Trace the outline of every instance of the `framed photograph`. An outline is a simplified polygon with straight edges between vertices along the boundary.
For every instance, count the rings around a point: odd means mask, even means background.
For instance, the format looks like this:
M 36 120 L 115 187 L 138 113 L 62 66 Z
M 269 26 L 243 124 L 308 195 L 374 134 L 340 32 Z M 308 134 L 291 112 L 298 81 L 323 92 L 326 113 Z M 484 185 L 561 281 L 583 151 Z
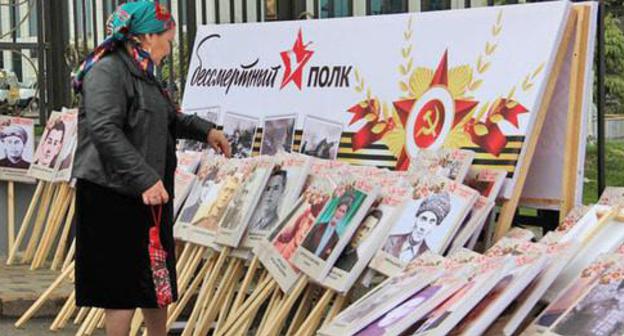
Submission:
M 439 175 L 460 183 L 463 182 L 470 168 L 475 154 L 473 151 L 458 149 L 440 149 L 436 150 L 424 150 L 419 152 L 410 162 L 410 171 L 414 171 L 419 172 L 425 170 L 433 174 Z
M 301 143 L 300 152 L 307 155 L 323 159 L 335 160 L 337 155 L 343 128 L 343 125 L 338 123 L 310 116 L 306 116 L 304 122 L 303 134 Z
M 498 197 L 502 189 L 504 181 L 507 175 L 506 171 L 494 169 L 481 169 L 471 168 L 466 179 L 466 185 L 478 191 L 483 196 L 494 202 Z
M 336 187 L 332 181 L 333 177 L 332 172 L 336 165 L 336 161 L 316 161 L 312 166 L 312 179 L 298 200 L 269 235 L 256 245 L 254 252 L 258 257 L 260 261 L 285 293 L 289 292 L 302 274 L 291 262 L 293 256 L 330 198 Z
M 488 200 L 486 197 L 480 196 L 474 206 L 470 211 L 469 215 L 464 219 L 453 240 L 448 251 L 451 254 L 456 251 L 467 245 L 471 239 L 473 237 L 482 231 L 488 219 L 491 212 L 495 205 L 495 202 Z
M 34 160 L 31 165 L 28 174 L 30 176 L 44 181 L 51 182 L 55 180 L 59 161 L 61 160 L 60 156 L 66 140 L 69 136 L 66 135 L 69 131 L 63 121 L 61 112 L 53 111 L 48 119 L 39 144 L 35 153 Z
M 576 302 L 582 299 L 585 294 L 591 290 L 594 285 L 609 268 L 621 261 L 621 255 L 610 254 L 612 255 L 605 255 L 597 260 L 586 268 L 563 290 L 558 295 L 533 322 L 526 332 L 543 333 L 547 331 L 563 318 L 566 312 L 574 306 Z
M 246 230 L 254 210 L 266 185 L 274 166 L 274 161 L 272 157 L 264 157 L 257 160 L 254 169 L 245 179 L 227 207 L 220 221 L 216 242 L 233 248 L 237 248 Z
M 319 216 L 294 255 L 293 262 L 297 268 L 318 282 L 322 282 L 329 272 L 357 229 L 366 213 L 377 197 L 379 188 L 373 182 L 355 177 L 357 180 L 339 184 L 337 191 L 333 196 Z
M 223 122 L 223 131 L 231 146 L 233 158 L 247 158 L 251 157 L 256 133 L 259 121 L 257 118 L 237 114 L 229 112 L 224 115 Z
M 292 151 L 294 140 L 295 127 L 297 116 L 295 115 L 291 115 L 287 116 L 283 116 L 267 117 L 264 122 L 260 152 L 261 155 L 274 155 L 280 153 L 289 153 Z
M 174 207 L 174 218 L 177 217 L 179 211 L 181 207 L 184 203 L 188 196 L 197 179 L 196 175 L 177 169 L 175 173 L 174 180 L 174 193 L 173 197 Z
M 218 170 L 215 181 L 207 178 L 197 185 L 201 185 L 197 208 L 188 227 L 187 237 L 188 241 L 201 245 L 210 247 L 214 247 L 216 237 L 219 223 L 226 209 L 242 183 L 244 176 L 237 166 L 244 164 L 238 160 L 231 160 Z M 186 220 L 187 216 L 184 212 L 180 215 Z
M 391 309 L 405 301 L 443 275 L 444 268 L 438 265 L 445 259 L 432 253 L 426 253 L 397 276 L 391 277 L 384 281 L 348 307 L 332 321 L 321 328 L 320 334 L 332 336 L 347 335 L 353 335 L 382 316 Z
M 545 249 L 542 245 L 521 240 L 504 238 L 486 252 L 486 256 L 495 257 L 512 256 L 514 260 L 514 267 L 496 286 L 462 321 L 449 335 L 459 335 L 465 333 L 476 335 L 482 335 L 488 328 L 503 312 L 538 275 L 544 268 L 548 259 L 545 253 Z
M 15 117 L 0 116 L 0 179 L 5 180 L 21 182 L 34 182 L 34 179 L 27 177 L 27 174 L 33 159 L 35 145 L 34 126 L 34 122 L 32 119 Z
M 269 234 L 273 231 L 274 228 L 293 205 L 293 201 L 298 199 L 304 187 L 312 161 L 309 157 L 297 154 L 290 154 L 276 157 L 276 164 L 273 169 L 261 195 L 257 206 L 252 215 L 247 232 L 241 244 L 243 248 L 252 249 Z
M 65 126 L 65 135 L 63 143 L 63 147 L 59 156 L 60 159 L 57 163 L 55 181 L 69 181 L 71 178 L 76 149 L 78 141 L 78 109 L 65 109 L 62 113 L 61 118 Z
M 466 283 L 466 276 L 462 274 L 462 270 L 458 268 L 457 272 L 447 272 L 446 275 L 437 280 L 402 303 L 389 311 L 381 317 L 358 333 L 357 336 L 369 336 L 398 335 L 404 332 L 414 324 L 456 292 Z
M 397 179 L 393 174 L 387 174 L 382 178 L 374 179 L 376 185 L 380 185 L 381 195 L 370 208 L 351 239 L 338 258 L 328 275 L 323 281 L 323 285 L 340 293 L 346 293 L 353 285 L 367 267 L 371 259 L 400 213 L 411 193 L 411 187 L 401 178 Z
M 220 112 L 220 106 L 210 106 L 212 107 L 199 108 L 185 109 L 181 112 L 187 114 L 195 115 L 204 120 L 211 122 L 216 125 L 218 124 Z M 207 143 L 198 141 L 190 140 L 185 139 L 180 141 L 179 150 L 185 152 L 201 152 L 205 150 L 209 147 Z
M 509 259 L 497 257 L 488 257 L 480 255 L 471 251 L 462 250 L 449 257 L 454 262 L 460 262 L 472 267 L 469 277 L 468 282 L 464 285 L 447 300 L 432 311 L 425 318 L 414 324 L 419 326 L 412 335 L 425 336 L 447 335 L 478 303 L 482 301 L 503 278 L 508 273 L 510 266 Z M 476 255 L 465 260 L 457 261 L 457 257 L 461 258 L 464 253 Z
M 410 262 L 426 251 L 431 251 L 440 254 L 444 252 L 462 222 L 476 201 L 478 196 L 477 192 L 463 185 L 440 176 L 432 175 L 423 175 L 412 178 L 410 182 L 414 191 L 399 218 L 393 226 L 384 242 L 371 263 L 372 268 L 389 276 L 395 275 Z

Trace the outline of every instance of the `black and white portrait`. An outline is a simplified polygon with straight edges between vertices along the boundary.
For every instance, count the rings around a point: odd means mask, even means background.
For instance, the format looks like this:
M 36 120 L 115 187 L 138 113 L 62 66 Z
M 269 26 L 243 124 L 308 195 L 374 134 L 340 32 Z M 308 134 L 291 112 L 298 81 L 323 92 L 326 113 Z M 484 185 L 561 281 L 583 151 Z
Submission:
M 291 152 L 294 138 L 296 116 L 290 116 L 286 117 L 267 118 L 264 123 L 261 147 L 261 155 L 274 155 L 278 153 Z
M 252 231 L 263 231 L 270 230 L 277 222 L 279 218 L 278 213 L 281 203 L 283 199 L 288 177 L 286 171 L 281 169 L 277 168 L 272 173 L 262 193 L 258 204 L 252 216 L 250 223 Z
M 428 244 L 426 239 L 432 232 L 435 228 L 439 227 L 451 211 L 451 201 L 448 193 L 443 193 L 439 194 L 433 194 L 422 201 L 417 207 L 415 212 L 409 210 L 417 205 L 412 202 L 403 213 L 397 225 L 384 244 L 383 251 L 399 259 L 403 262 L 410 262 L 421 254 L 432 249 Z
M 232 113 L 228 113 L 224 116 L 223 131 L 231 146 L 232 152 L 232 157 L 237 158 L 244 158 L 251 157 L 255 135 L 257 130 L 258 120 L 256 119 Z
M 336 159 L 342 131 L 342 125 L 335 123 L 308 116 L 304 123 L 304 127 L 300 150 L 301 153 L 311 156 L 324 159 Z
M 204 120 L 211 122 L 216 125 L 218 123 L 219 113 L 219 107 L 207 107 L 205 108 L 200 108 L 188 109 L 184 110 L 184 113 L 192 115 L 195 115 Z M 198 141 L 190 140 L 181 140 L 179 151 L 190 151 L 199 152 L 207 149 L 208 147 L 207 143 Z
M 3 117 L 0 121 L 0 168 L 22 170 L 27 171 L 30 166 L 32 159 L 34 143 L 33 130 L 33 124 L 31 120 L 20 118 Z

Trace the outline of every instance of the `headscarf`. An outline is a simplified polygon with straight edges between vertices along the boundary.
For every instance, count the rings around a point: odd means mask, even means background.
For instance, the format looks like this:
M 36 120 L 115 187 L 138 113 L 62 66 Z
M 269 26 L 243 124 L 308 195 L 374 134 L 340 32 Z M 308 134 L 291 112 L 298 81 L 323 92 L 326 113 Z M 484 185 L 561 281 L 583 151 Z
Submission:
M 150 57 L 149 53 L 140 47 L 134 38 L 139 35 L 144 34 L 154 34 L 161 33 L 176 26 L 175 22 L 171 15 L 163 5 L 159 4 L 158 0 L 153 1 L 149 0 L 143 0 L 139 1 L 126 3 L 119 6 L 107 21 L 107 38 L 91 52 L 77 70 L 72 82 L 72 86 L 77 93 L 81 91 L 83 79 L 88 71 L 101 59 L 106 55 L 114 51 L 118 48 L 124 46 L 125 42 L 131 41 L 132 51 L 131 55 L 141 69 L 149 76 L 154 76 L 154 65 Z

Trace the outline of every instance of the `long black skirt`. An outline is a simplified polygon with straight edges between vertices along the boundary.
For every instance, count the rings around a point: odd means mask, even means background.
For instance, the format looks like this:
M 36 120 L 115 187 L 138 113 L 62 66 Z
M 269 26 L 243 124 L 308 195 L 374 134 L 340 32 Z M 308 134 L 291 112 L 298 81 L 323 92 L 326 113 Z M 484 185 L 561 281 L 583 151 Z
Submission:
M 173 215 L 171 202 L 163 207 L 160 228 L 160 241 L 166 254 L 166 266 L 157 271 L 153 269 L 154 262 L 150 258 L 150 245 L 149 232 L 154 223 L 150 208 L 144 204 L 140 198 L 127 196 L 85 180 L 78 180 L 76 188 L 76 257 L 75 271 L 76 305 L 112 309 L 157 308 L 162 306 L 162 299 L 159 306 L 158 297 L 162 298 L 162 283 L 168 281 L 169 288 L 165 290 L 173 302 L 177 300 L 177 292 L 175 266 L 175 246 L 172 227 Z M 157 297 L 157 288 L 161 291 Z

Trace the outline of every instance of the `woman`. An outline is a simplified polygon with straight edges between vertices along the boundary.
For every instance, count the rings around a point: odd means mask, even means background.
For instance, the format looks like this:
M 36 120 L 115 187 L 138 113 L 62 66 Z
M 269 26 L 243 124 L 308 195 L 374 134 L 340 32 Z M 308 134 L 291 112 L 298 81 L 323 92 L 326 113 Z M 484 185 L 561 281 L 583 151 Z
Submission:
M 154 70 L 170 52 L 170 45 L 175 35 L 175 24 L 169 13 L 156 3 L 144 1 L 121 4 L 108 22 L 109 34 L 106 40 L 89 55 L 79 69 L 73 81 L 74 89 L 82 95 L 79 116 L 79 136 L 74 173 L 77 180 L 76 194 L 77 214 L 76 279 L 76 305 L 104 308 L 106 312 L 106 331 L 109 336 L 127 335 L 134 309 L 141 307 L 149 336 L 166 335 L 166 306 L 177 299 L 173 231 L 172 233 L 173 211 L 171 199 L 176 162 L 175 151 L 175 137 L 206 142 L 229 157 L 230 149 L 225 137 L 210 123 L 193 116 L 179 114 L 154 75 Z

